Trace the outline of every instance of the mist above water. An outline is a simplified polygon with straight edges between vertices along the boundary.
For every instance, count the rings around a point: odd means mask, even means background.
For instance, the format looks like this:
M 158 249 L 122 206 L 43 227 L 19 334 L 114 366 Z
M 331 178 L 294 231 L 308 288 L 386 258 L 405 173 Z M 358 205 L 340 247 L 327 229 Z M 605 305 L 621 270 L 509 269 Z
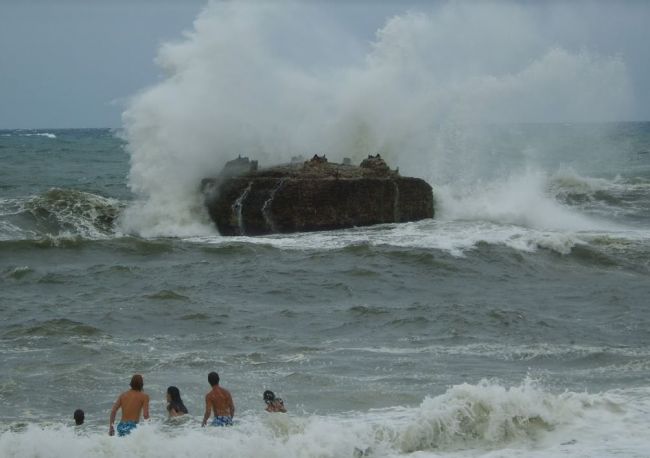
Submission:
M 599 54 L 596 50 L 573 50 L 547 37 L 542 22 L 530 7 L 512 4 L 468 4 L 452 1 L 428 10 L 409 10 L 385 17 L 373 37 L 364 37 L 338 19 L 346 15 L 346 7 L 312 3 L 210 3 L 197 18 L 192 28 L 179 42 L 163 44 L 156 59 L 165 75 L 161 81 L 134 96 L 123 117 L 131 163 L 129 183 L 137 198 L 122 217 L 122 229 L 145 236 L 169 235 L 182 236 L 215 233 L 202 207 L 197 189 L 201 178 L 218 172 L 225 162 L 240 154 L 257 158 L 263 166 L 288 160 L 292 155 L 326 154 L 332 161 L 347 156 L 358 160 L 377 151 L 404 174 L 423 177 L 435 187 L 449 188 L 440 198 L 479 180 L 503 180 L 517 187 L 504 192 L 518 192 L 522 181 L 512 178 L 531 164 L 501 163 L 502 177 L 492 173 L 501 151 L 485 151 L 484 140 L 485 125 L 536 122 L 598 122 L 625 119 L 631 103 L 631 90 L 625 62 L 619 57 Z M 547 198 L 536 179 L 529 190 L 534 203 Z M 516 215 L 507 222 L 533 224 L 528 218 Z M 463 199 L 470 209 L 477 202 Z M 580 220 L 570 226 L 586 226 Z M 460 202 L 447 201 L 447 208 Z

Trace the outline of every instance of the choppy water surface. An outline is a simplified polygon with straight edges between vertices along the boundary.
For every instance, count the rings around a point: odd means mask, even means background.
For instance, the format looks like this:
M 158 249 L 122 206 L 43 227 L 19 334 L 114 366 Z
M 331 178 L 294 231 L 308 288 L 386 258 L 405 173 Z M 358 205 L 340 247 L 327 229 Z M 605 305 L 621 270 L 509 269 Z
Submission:
M 2 349 L 0 447 L 4 456 L 110 456 L 129 453 L 151 456 L 241 455 L 264 456 L 353 456 L 356 448 L 375 456 L 645 456 L 650 429 L 650 315 L 647 298 L 650 291 L 650 124 L 513 126 L 490 136 L 491 147 L 499 144 L 512 165 L 504 175 L 496 165 L 471 187 L 433 181 L 438 213 L 434 220 L 332 232 L 229 239 L 215 233 L 199 210 L 195 216 L 199 232 L 150 238 L 128 230 L 120 218 L 133 201 L 125 181 L 130 166 L 121 140 L 108 130 L 0 131 L 0 343 Z M 124 441 L 107 437 L 107 421 L 112 402 L 136 371 L 145 375 L 145 390 L 151 395 L 153 420 Z M 210 370 L 217 370 L 237 403 L 237 426 L 223 431 L 199 428 Z M 171 384 L 179 386 L 192 418 L 179 425 L 165 423 L 164 392 Z M 549 147 L 533 167 L 516 153 L 551 136 L 567 140 Z M 289 415 L 265 415 L 260 394 L 270 388 L 285 399 Z M 79 406 L 86 411 L 87 425 L 80 432 L 71 428 L 73 410 Z M 596 135 L 601 149 L 575 147 Z

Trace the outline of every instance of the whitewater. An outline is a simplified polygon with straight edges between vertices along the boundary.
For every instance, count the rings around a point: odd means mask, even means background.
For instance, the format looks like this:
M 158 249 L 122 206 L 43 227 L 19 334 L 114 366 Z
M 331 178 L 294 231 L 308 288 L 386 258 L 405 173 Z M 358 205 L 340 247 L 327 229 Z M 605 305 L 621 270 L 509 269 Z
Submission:
M 337 21 L 339 9 L 319 4 L 208 3 L 178 41 L 161 45 L 156 60 L 165 75 L 130 98 L 119 129 L 0 129 L 0 364 L 0 457 L 116 456 L 423 457 L 646 457 L 650 448 L 650 310 L 650 123 L 624 121 L 633 97 L 624 58 L 557 43 L 525 7 L 507 3 L 474 5 L 456 1 L 391 13 L 379 21 L 369 39 Z M 403 174 L 424 178 L 434 188 L 435 219 L 334 231 L 249 237 L 222 237 L 208 217 L 199 188 L 201 179 L 216 174 L 226 161 L 242 154 L 269 165 L 319 153 L 335 161 L 378 153 Z M 145 391 L 151 395 L 152 418 L 123 440 L 107 436 L 110 407 L 135 372 L 143 374 Z M 200 428 L 209 371 L 218 370 L 238 409 L 234 428 Z M 169 384 L 178 386 L 190 413 L 180 423 L 167 419 L 164 393 Z M 269 388 L 285 399 L 288 414 L 265 413 L 261 393 Z M 71 414 L 77 407 L 86 410 L 86 425 L 74 428 Z M 505 34 L 502 17 L 514 18 Z M 564 12 L 579 22 L 578 9 Z

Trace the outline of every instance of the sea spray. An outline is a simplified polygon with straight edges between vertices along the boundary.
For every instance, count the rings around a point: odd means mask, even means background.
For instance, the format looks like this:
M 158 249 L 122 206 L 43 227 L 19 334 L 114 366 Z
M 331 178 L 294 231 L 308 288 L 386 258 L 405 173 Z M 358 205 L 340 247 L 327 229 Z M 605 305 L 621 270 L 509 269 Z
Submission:
M 181 41 L 162 46 L 157 59 L 168 78 L 133 97 L 123 117 L 131 164 L 129 183 L 137 198 L 121 219 L 123 230 L 149 236 L 214 234 L 198 194 L 198 184 L 204 176 L 217 173 L 225 161 L 239 154 L 254 156 L 264 164 L 286 161 L 294 154 L 326 153 L 330 158 L 351 157 L 358 160 L 370 153 L 379 152 L 406 173 L 426 178 L 433 185 L 461 186 L 486 176 L 485 163 L 494 158 L 482 146 L 484 123 L 570 120 L 597 121 L 622 118 L 628 108 L 630 91 L 625 63 L 620 59 L 562 48 L 544 36 L 543 28 L 525 8 L 510 4 L 468 5 L 452 2 L 421 12 L 409 12 L 387 18 L 370 44 L 352 34 L 340 34 L 324 16 L 346 13 L 335 6 L 284 3 L 274 4 L 210 3 Z M 332 40 L 336 40 L 340 54 L 331 54 Z M 503 35 L 503 18 L 508 18 L 508 35 Z M 350 51 L 364 49 L 363 57 Z
M 521 171 L 517 171 L 502 180 L 484 183 L 480 182 L 462 189 L 457 189 L 449 185 L 439 188 L 442 204 L 441 213 L 443 218 L 451 220 L 481 220 L 501 224 L 511 224 L 539 230 L 580 231 L 613 230 L 618 227 L 613 223 L 583 215 L 553 199 L 547 191 L 549 178 L 546 173 L 536 170 L 529 169 Z

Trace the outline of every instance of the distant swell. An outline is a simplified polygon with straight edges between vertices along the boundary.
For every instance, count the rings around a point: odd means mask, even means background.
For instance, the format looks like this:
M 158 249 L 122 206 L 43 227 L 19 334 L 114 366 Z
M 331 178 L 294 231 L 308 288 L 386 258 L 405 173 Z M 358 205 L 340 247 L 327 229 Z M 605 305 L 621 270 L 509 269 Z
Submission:
M 145 296 L 150 299 L 159 300 L 187 301 L 189 298 L 174 291 L 168 290 L 163 290 L 153 294 Z
M 49 337 L 72 336 L 94 336 L 104 334 L 101 330 L 92 326 L 82 323 L 67 319 L 55 319 L 41 322 L 30 325 L 16 325 L 4 335 L 5 338 L 28 337 Z
M 5 137 L 10 137 L 14 136 L 19 137 L 42 137 L 51 139 L 55 139 L 58 137 L 54 133 L 48 132 L 35 132 L 31 131 L 27 132 L 21 131 L 14 131 L 10 133 L 4 133 L 0 134 L 0 136 Z

